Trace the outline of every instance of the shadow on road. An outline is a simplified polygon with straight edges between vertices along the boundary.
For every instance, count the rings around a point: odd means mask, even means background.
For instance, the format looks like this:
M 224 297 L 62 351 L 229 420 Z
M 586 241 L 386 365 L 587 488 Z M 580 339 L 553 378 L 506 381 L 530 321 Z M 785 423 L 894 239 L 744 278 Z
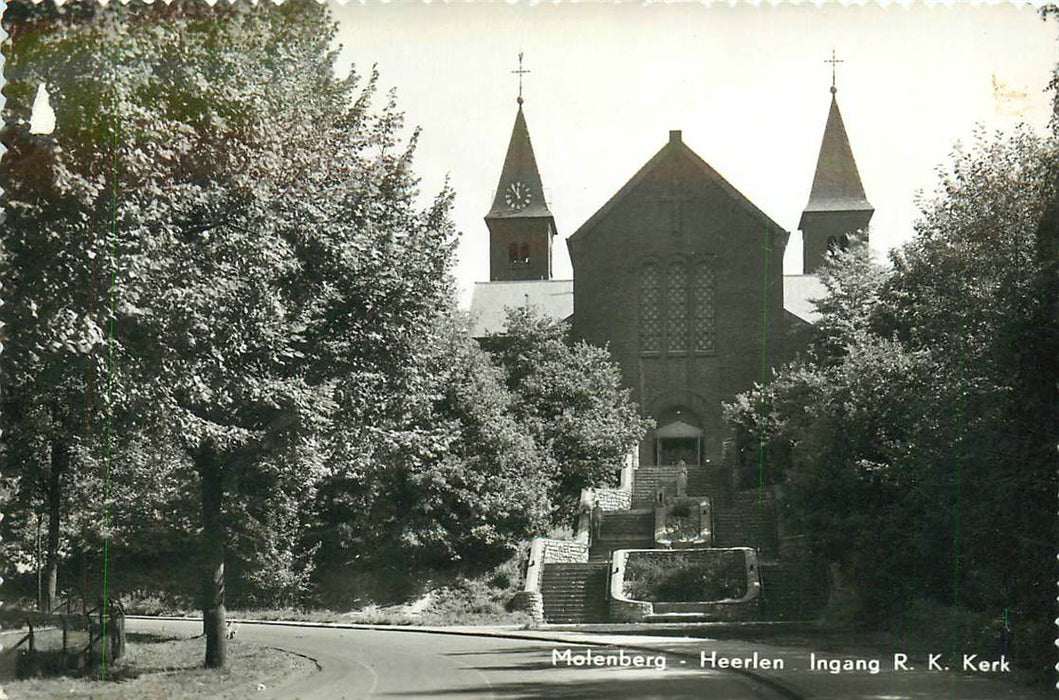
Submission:
M 476 670 L 483 683 L 433 690 L 428 693 L 411 692 L 389 693 L 379 697 L 444 697 L 557 698 L 597 699 L 634 698 L 642 699 L 723 698 L 756 697 L 750 691 L 751 681 L 683 665 L 677 657 L 668 657 L 665 669 L 652 668 L 568 666 L 564 663 L 552 664 L 552 651 L 556 646 L 537 646 L 528 648 L 449 653 L 444 656 L 465 660 L 481 656 L 481 661 L 468 666 L 458 661 L 461 667 Z M 618 651 L 595 648 L 592 652 L 600 657 L 613 657 Z M 584 651 L 582 647 L 572 646 L 576 653 Z M 488 663 L 495 659 L 501 663 Z

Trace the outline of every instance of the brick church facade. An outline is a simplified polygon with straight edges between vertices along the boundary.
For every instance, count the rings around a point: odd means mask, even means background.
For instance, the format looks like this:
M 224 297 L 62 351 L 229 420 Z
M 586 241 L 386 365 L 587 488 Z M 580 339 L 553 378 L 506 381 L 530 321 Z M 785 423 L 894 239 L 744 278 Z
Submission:
M 800 222 L 804 242 L 803 275 L 784 276 L 783 261 L 789 233 L 758 208 L 683 142 L 681 131 L 671 131 L 665 144 L 630 180 L 566 240 L 573 267 L 573 280 L 551 280 L 552 244 L 558 232 L 545 200 L 521 100 L 494 202 L 485 220 L 490 234 L 490 281 L 475 284 L 471 309 L 476 337 L 501 330 L 505 306 L 532 305 L 550 316 L 571 321 L 574 337 L 609 349 L 642 412 L 657 423 L 640 446 L 640 464 L 720 463 L 728 433 L 721 406 L 794 356 L 799 348 L 799 330 L 816 317 L 810 300 L 824 291 L 813 274 L 830 248 L 846 245 L 848 237 L 866 228 L 873 211 L 865 196 L 832 86 L 832 100 L 809 199 Z

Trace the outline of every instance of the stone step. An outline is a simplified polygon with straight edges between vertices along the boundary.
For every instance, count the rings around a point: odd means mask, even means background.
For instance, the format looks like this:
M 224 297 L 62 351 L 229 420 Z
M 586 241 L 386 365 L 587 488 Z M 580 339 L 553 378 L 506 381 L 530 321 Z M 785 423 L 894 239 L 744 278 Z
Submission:
M 546 621 L 551 624 L 583 624 L 606 623 L 609 619 L 605 613 L 601 613 L 569 614 L 559 614 L 545 615 Z
M 545 564 L 544 573 L 557 571 L 570 572 L 578 571 L 585 572 L 595 571 L 599 567 L 589 562 L 555 562 Z
M 676 623 L 695 623 L 720 621 L 729 622 L 740 622 L 753 621 L 761 619 L 761 614 L 758 606 L 752 605 L 739 607 L 738 612 L 719 615 L 675 612 L 655 613 L 645 616 L 644 622 L 653 624 Z
M 665 465 L 667 466 L 641 466 L 634 471 L 633 481 L 632 508 L 649 506 L 654 503 L 657 489 L 661 486 L 669 496 L 676 494 L 676 482 L 681 467 Z M 688 466 L 688 478 L 687 493 L 692 496 L 699 495 L 718 496 L 727 493 L 729 480 L 728 470 L 722 466 Z
M 616 511 L 605 514 L 601 523 L 601 536 L 609 533 L 622 534 L 629 532 L 639 532 L 645 529 L 652 529 L 654 524 L 654 515 L 653 508 L 635 511 Z
M 745 492 L 734 495 L 729 503 L 715 507 L 713 512 L 714 544 L 719 547 L 734 547 L 743 546 L 756 548 L 771 557 L 778 549 L 775 508 L 771 498 L 761 499 L 757 492 Z
M 594 572 L 566 571 L 554 571 L 542 574 L 542 580 L 557 582 L 564 581 L 582 581 L 589 580 L 594 574 Z M 596 562 L 588 562 L 590 563 L 598 565 Z
M 607 620 L 606 577 L 609 563 L 603 562 L 556 563 L 546 564 L 543 568 L 541 582 L 541 591 L 545 621 L 551 623 L 603 622 Z

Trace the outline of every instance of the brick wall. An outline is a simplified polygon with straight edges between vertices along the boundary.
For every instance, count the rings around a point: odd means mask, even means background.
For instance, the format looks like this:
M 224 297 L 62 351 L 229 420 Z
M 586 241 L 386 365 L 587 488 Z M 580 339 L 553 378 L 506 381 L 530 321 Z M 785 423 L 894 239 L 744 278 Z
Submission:
M 676 406 L 691 410 L 704 431 L 703 448 L 707 459 L 720 464 L 723 454 L 722 443 L 731 430 L 722 417 L 722 404 L 760 380 L 763 362 L 770 367 L 780 363 L 784 337 L 783 260 L 787 234 L 766 221 L 750 204 L 744 204 L 726 184 L 702 167 L 677 141 L 658 154 L 650 169 L 601 215 L 567 239 L 574 273 L 574 336 L 599 346 L 607 346 L 620 366 L 625 384 L 644 413 L 657 418 Z M 715 273 L 713 330 L 714 348 L 708 351 L 641 352 L 639 280 L 643 265 L 650 261 L 659 267 L 664 292 L 673 265 L 708 263 Z M 641 445 L 641 464 L 655 463 L 653 430 Z M 680 187 L 682 202 L 679 227 L 673 227 L 673 187 Z M 659 133 L 659 147 L 666 135 Z M 664 300 L 662 318 L 669 302 Z

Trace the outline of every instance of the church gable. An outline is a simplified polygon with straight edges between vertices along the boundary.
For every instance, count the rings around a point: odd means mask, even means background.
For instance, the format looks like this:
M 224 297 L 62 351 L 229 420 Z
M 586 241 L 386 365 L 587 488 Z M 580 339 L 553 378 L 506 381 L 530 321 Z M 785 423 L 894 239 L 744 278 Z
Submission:
M 602 207 L 568 238 L 571 255 L 575 256 L 582 240 L 595 236 L 598 229 L 609 228 L 605 223 L 612 214 L 623 221 L 631 211 L 637 219 L 646 218 L 652 222 L 650 235 L 663 236 L 667 233 L 677 236 L 689 234 L 698 237 L 721 233 L 718 229 L 736 219 L 748 219 L 761 225 L 773 239 L 773 244 L 785 245 L 788 233 L 760 210 L 685 144 L 679 131 L 671 131 L 669 142 L 653 157 Z
M 694 420 L 687 423 L 708 437 L 695 443 L 703 458 L 719 459 L 724 425 L 721 404 L 759 379 L 762 366 L 775 366 L 782 341 L 783 315 L 782 258 L 788 235 L 681 141 L 679 132 L 672 132 L 669 141 L 636 175 L 568 240 L 574 271 L 574 333 L 578 338 L 609 348 L 637 402 L 665 428 L 662 418 L 675 410 Z M 641 459 L 655 459 L 644 452 Z

